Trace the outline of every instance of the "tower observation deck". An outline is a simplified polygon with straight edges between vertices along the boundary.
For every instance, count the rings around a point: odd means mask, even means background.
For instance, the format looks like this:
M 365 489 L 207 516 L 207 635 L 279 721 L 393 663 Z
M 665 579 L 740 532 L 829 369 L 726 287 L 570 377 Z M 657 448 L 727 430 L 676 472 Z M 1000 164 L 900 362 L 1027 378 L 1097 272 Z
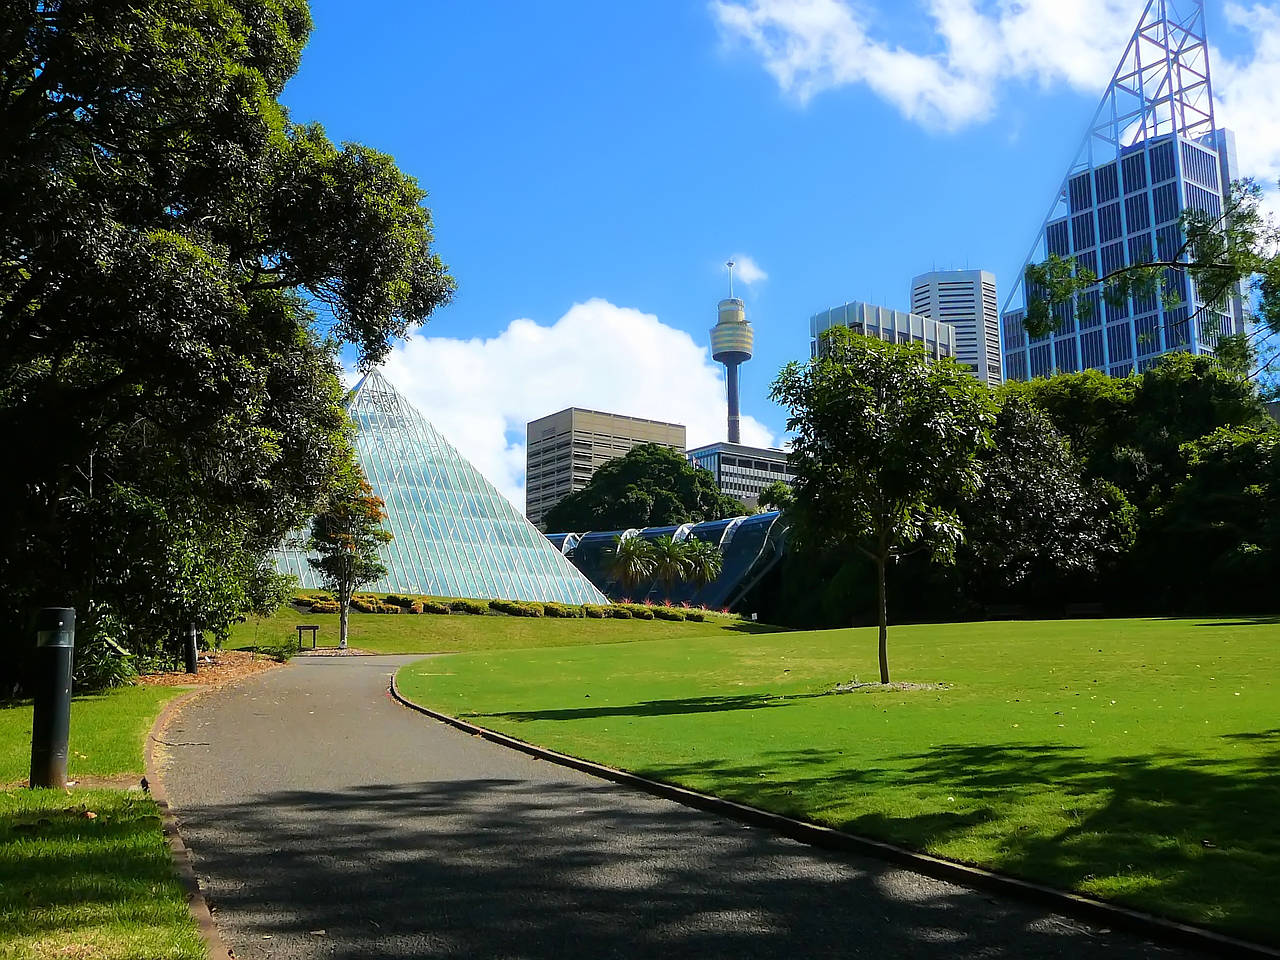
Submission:
M 728 420 L 728 442 L 740 443 L 740 403 L 739 366 L 752 357 L 754 337 L 752 326 L 746 321 L 744 301 L 732 295 L 732 277 L 733 261 L 728 261 L 731 295 L 718 303 L 718 321 L 710 332 L 713 359 L 726 367 Z

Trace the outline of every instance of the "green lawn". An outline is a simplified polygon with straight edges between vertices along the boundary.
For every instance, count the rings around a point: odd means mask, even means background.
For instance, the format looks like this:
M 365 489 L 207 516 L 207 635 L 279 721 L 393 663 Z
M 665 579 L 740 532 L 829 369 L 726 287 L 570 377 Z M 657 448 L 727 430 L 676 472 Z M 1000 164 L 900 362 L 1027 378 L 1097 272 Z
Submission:
M 492 615 L 408 615 L 368 614 L 351 611 L 349 626 L 349 645 L 376 653 L 392 654 L 500 650 L 682 638 L 710 638 L 775 629 L 729 617 L 711 616 L 706 623 L 662 621 L 526 618 Z M 251 620 L 235 627 L 227 647 L 244 648 L 297 642 L 296 624 L 318 624 L 318 645 L 336 647 L 338 640 L 338 615 L 317 614 L 286 608 L 258 624 Z
M 778 811 L 1273 943 L 1280 943 L 1274 903 L 1280 868 L 1280 619 L 1071 621 L 900 626 L 890 630 L 890 659 L 895 679 L 945 688 L 826 694 L 836 683 L 877 679 L 874 629 L 710 636 L 693 645 L 675 639 L 623 645 L 468 654 L 421 662 L 401 671 L 400 686 L 412 699 L 546 746 Z
M 71 779 L 143 773 L 145 740 L 148 730 L 164 704 L 183 692 L 183 688 L 152 686 L 130 686 L 99 694 L 78 695 L 73 699 L 68 761 L 68 772 Z M 29 702 L 0 707 L 0 787 L 26 781 L 30 771 L 32 709 Z
M 205 960 L 206 952 L 188 910 L 185 893 L 176 880 L 155 803 L 141 792 L 103 789 L 38 790 L 0 789 L 0 960 L 72 958 Z M 138 686 L 74 699 L 68 768 L 71 778 L 143 774 L 145 734 L 165 702 L 184 691 L 180 688 Z M 29 772 L 31 708 L 29 704 L 0 708 L 0 784 L 24 780 Z

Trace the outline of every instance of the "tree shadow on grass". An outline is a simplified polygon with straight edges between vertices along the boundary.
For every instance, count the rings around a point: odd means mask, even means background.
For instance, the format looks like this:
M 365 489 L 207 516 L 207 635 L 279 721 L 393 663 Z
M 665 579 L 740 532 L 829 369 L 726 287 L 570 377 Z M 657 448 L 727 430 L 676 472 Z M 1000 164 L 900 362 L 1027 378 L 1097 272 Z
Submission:
M 750 828 L 596 783 L 483 778 L 361 786 L 335 790 L 283 790 L 248 802 L 188 807 L 179 815 L 223 929 L 239 956 L 252 960 L 270 934 L 269 949 L 293 956 L 360 957 L 514 957 L 563 960 L 612 957 L 747 958 L 853 956 L 947 960 L 957 957 L 1183 957 L 1127 937 L 1110 936 L 968 889 L 913 876 L 882 863 L 813 850 Z
M 827 694 L 812 693 L 781 696 L 751 694 L 747 695 L 693 697 L 643 701 L 633 703 L 572 708 L 463 714 L 472 719 L 502 719 L 520 722 L 547 720 L 561 721 L 611 717 L 648 717 L 763 709 L 786 706 L 789 702 L 823 696 Z
M 764 808 L 817 818 L 839 828 L 963 859 L 968 842 L 988 851 L 985 867 L 1088 893 L 1273 944 L 1280 944 L 1273 898 L 1280 885 L 1280 748 L 1261 755 L 1209 757 L 1171 751 L 1101 760 L 1079 748 L 1052 744 L 1028 745 L 941 744 L 924 752 L 888 759 L 882 766 L 858 769 L 836 752 L 812 750 L 766 754 L 757 765 L 732 765 L 709 758 L 689 766 L 651 766 L 637 772 L 656 779 L 688 784 Z M 892 798 L 894 806 L 848 817 L 849 797 L 863 794 Z M 959 809 L 919 809 L 918 798 L 939 798 L 939 794 L 960 800 Z M 1274 743 L 1280 730 L 1224 737 Z

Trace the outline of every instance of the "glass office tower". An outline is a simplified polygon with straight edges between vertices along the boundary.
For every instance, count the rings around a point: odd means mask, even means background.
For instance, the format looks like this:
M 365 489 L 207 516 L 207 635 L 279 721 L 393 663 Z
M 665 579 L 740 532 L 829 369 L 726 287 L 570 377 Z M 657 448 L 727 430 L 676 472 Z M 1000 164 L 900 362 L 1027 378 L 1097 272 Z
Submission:
M 366 374 L 349 397 L 346 410 L 356 426 L 355 447 L 357 457 L 375 494 L 384 500 L 388 517 L 384 525 L 394 536 L 379 552 L 388 576 L 361 589 L 450 597 L 548 601 L 574 604 L 607 602 L 602 594 L 377 371 Z M 297 576 L 305 589 L 322 586 L 305 554 L 305 533 L 288 539 L 275 558 L 278 570 Z
M 1075 159 L 1067 173 L 1025 263 L 1041 262 L 1054 253 L 1103 277 L 1123 266 L 1185 259 L 1179 217 L 1189 208 L 1221 216 L 1235 167 L 1233 135 L 1215 125 L 1202 0 L 1149 0 Z M 1085 302 L 1055 306 L 1056 329 L 1047 335 L 1031 338 L 1023 325 L 1027 302 L 1022 270 L 1002 313 L 1005 377 L 1019 379 L 1093 368 L 1118 376 L 1147 369 L 1160 355 L 1176 350 L 1210 355 L 1221 336 L 1243 331 L 1243 306 L 1238 296 L 1218 310 L 1206 305 L 1183 270 L 1165 270 L 1165 293 L 1126 298 L 1122 303 L 1108 303 L 1097 285 L 1080 295 Z

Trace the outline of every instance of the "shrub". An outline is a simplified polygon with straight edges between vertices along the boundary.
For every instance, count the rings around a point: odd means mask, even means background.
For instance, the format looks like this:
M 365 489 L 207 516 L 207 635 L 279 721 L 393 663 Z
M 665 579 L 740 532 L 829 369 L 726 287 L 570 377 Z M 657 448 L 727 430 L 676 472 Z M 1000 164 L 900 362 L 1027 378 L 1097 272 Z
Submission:
M 470 615 L 482 615 L 488 613 L 491 605 L 488 601 L 465 598 L 457 598 L 449 601 L 448 605 L 453 612 L 469 614 Z
M 652 610 L 653 615 L 658 619 L 670 621 L 684 621 L 686 618 L 686 612 L 678 608 L 670 607 L 655 606 Z
M 587 604 L 581 608 L 586 618 L 601 619 L 610 617 L 609 609 L 603 605 Z
M 631 611 L 624 607 L 616 604 L 609 608 L 609 616 L 616 620 L 631 620 Z
M 569 605 L 558 603 L 545 603 L 544 608 L 546 617 L 565 618 L 581 618 L 585 616 L 583 607 L 578 605 Z
M 693 622 L 706 622 L 706 616 L 705 612 L 698 610 L 688 610 L 685 615 L 686 620 Z
M 640 607 L 640 609 L 634 610 L 633 609 L 632 614 L 635 619 L 648 620 L 654 620 L 654 614 L 653 610 Z
M 430 600 L 422 601 L 421 605 L 423 613 L 432 614 L 446 614 L 450 613 L 449 607 L 440 601 Z
M 313 603 L 310 608 L 310 612 L 314 613 L 333 614 L 339 613 L 339 605 L 335 602 L 331 601 Z
M 368 613 L 376 613 L 381 605 L 375 598 L 371 603 L 370 600 L 362 597 L 358 598 L 353 598 L 351 602 L 351 607 L 361 612 Z
M 516 615 L 516 610 L 517 604 L 512 601 L 497 599 L 489 600 L 489 606 L 491 610 L 499 613 L 510 615 Z
M 379 604 L 378 612 L 384 614 L 401 614 L 403 611 L 401 607 L 397 605 L 385 604 Z
M 388 594 L 383 601 L 386 604 L 407 608 L 411 607 L 415 601 L 414 598 L 400 595 Z
M 424 611 L 424 604 L 420 601 L 415 601 L 410 604 L 409 609 L 409 614 L 422 614 Z
M 545 612 L 545 605 L 535 602 L 517 603 L 518 611 L 517 616 L 525 617 L 540 618 L 544 616 Z
M 117 632 L 120 625 L 109 617 L 103 617 L 98 623 L 98 631 L 90 634 L 88 642 L 73 649 L 73 675 L 75 685 L 80 688 L 95 689 L 132 685 L 139 673 L 131 653 L 107 632 Z

